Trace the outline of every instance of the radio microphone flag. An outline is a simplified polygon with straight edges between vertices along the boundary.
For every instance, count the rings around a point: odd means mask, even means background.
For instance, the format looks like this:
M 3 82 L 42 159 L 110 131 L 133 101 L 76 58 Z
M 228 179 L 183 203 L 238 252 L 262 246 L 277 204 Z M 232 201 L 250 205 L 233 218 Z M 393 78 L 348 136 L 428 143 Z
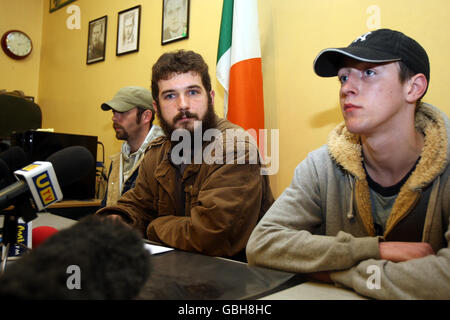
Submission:
M 16 176 L 22 177 L 27 183 L 38 211 L 40 211 L 54 202 L 61 201 L 63 197 L 56 175 L 51 162 L 41 161 L 37 161 L 25 167 L 14 172 Z

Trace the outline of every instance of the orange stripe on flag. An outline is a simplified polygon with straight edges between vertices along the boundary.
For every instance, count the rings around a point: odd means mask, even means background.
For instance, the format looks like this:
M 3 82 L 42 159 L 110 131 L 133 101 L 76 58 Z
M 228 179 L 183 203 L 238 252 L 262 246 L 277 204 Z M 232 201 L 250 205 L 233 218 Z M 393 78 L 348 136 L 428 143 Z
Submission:
M 228 101 L 228 109 L 227 118 L 232 122 L 242 127 L 246 130 L 251 129 L 255 129 L 257 134 L 259 129 L 264 129 L 264 112 L 263 89 L 261 58 L 254 58 L 241 61 L 233 65 L 230 70 L 229 90 Z

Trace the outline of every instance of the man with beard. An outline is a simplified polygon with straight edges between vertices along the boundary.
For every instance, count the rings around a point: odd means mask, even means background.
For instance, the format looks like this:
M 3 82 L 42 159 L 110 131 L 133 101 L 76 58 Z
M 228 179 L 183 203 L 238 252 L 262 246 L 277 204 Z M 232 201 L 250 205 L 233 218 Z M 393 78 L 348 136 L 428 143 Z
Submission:
M 122 194 L 134 187 L 138 173 L 138 169 L 141 162 L 150 142 L 164 133 L 159 126 L 153 124 L 155 114 L 151 92 L 143 87 L 133 86 L 128 86 L 120 89 L 114 97 L 109 101 L 102 104 L 101 107 L 104 111 L 112 110 L 113 114 L 113 127 L 116 133 L 116 138 L 125 141 L 122 145 L 121 152 L 111 156 L 111 164 L 108 176 L 108 184 L 106 193 L 102 202 L 102 206 L 114 204 Z
M 141 232 L 148 239 L 178 249 L 216 256 L 228 257 L 245 261 L 245 247 L 251 232 L 259 220 L 273 202 L 273 198 L 267 175 L 261 175 L 261 162 L 241 161 L 248 160 L 251 154 L 258 153 L 256 143 L 239 127 L 224 119 L 218 118 L 214 112 L 214 97 L 207 65 L 199 54 L 189 51 L 180 50 L 162 55 L 154 65 L 152 71 L 152 86 L 153 104 L 166 136 L 157 139 L 151 143 L 151 152 L 146 152 L 136 183 L 136 187 L 120 198 L 116 205 L 101 209 L 98 215 L 109 215 L 116 219 L 122 219 Z M 174 138 L 179 132 L 186 133 L 188 137 L 202 136 L 209 129 L 221 134 L 215 136 L 214 142 L 202 141 L 191 145 L 190 156 L 183 155 L 181 163 L 177 153 L 172 152 L 177 145 Z M 195 154 L 206 149 L 211 144 L 222 147 L 214 149 L 223 157 L 217 157 L 215 163 L 207 163 L 204 158 L 199 163 L 193 159 Z M 240 142 L 243 148 L 236 147 Z

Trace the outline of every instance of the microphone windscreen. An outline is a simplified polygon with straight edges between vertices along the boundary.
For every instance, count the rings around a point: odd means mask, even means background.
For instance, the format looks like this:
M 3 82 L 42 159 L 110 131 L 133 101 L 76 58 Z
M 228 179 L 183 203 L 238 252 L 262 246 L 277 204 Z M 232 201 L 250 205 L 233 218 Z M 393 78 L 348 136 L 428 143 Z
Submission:
M 56 175 L 60 186 L 66 186 L 78 181 L 86 175 L 95 165 L 95 161 L 91 153 L 87 148 L 80 146 L 72 146 L 63 149 L 50 155 L 46 160 L 52 163 Z
M 131 299 L 136 298 L 149 277 L 151 260 L 149 252 L 145 249 L 143 241 L 138 232 L 122 222 L 107 218 L 91 215 L 82 219 L 74 225 L 66 229 L 61 230 L 49 238 L 37 248 L 32 250 L 7 267 L 5 272 L 0 275 L 0 299 L 96 299 Z
M 37 227 L 32 230 L 32 248 L 34 249 L 38 247 L 42 243 L 58 231 L 57 229 L 49 226 L 39 226 L 41 227 Z
M 0 189 L 1 189 L 5 187 L 14 182 L 14 177 L 4 160 L 0 159 Z
M 27 165 L 28 163 L 27 157 L 23 149 L 17 146 L 12 146 L 14 147 L 11 147 L 7 150 L 1 153 L 0 154 L 0 159 L 4 161 L 8 167 L 11 172 L 13 172 Z

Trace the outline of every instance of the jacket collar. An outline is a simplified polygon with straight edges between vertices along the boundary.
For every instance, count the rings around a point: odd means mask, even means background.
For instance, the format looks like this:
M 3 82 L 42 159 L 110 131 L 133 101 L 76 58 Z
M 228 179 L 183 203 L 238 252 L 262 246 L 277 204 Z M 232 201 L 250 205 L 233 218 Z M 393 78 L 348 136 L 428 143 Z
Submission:
M 450 157 L 450 127 L 448 117 L 436 108 L 426 103 L 421 103 L 417 111 L 415 119 L 415 126 L 424 133 L 425 137 L 423 149 L 420 160 L 416 168 L 406 183 L 407 186 L 412 190 L 420 189 L 432 182 L 437 175 L 441 174 L 448 164 Z M 360 136 L 349 132 L 345 126 L 343 121 L 331 132 L 328 138 L 329 155 L 341 166 L 347 171 L 358 179 L 365 180 L 366 176 L 362 164 L 362 149 L 360 141 Z
M 421 157 L 414 171 L 402 187 L 396 199 L 386 225 L 385 236 L 389 234 L 418 201 L 422 188 L 433 182 L 447 167 L 449 162 L 450 128 L 448 117 L 442 112 L 428 104 L 422 103 L 417 110 L 415 122 L 416 127 L 424 133 L 425 139 Z M 356 177 L 354 185 L 354 198 L 359 215 L 368 235 L 375 235 L 372 213 L 369 188 L 364 170 L 362 166 L 362 150 L 359 136 L 348 132 L 344 123 L 340 123 L 330 134 L 328 140 L 329 155 L 350 174 Z M 352 199 L 349 208 L 354 207 Z
M 163 131 L 160 127 L 156 125 L 152 125 L 152 126 L 146 136 L 139 149 L 135 152 L 132 154 L 140 154 L 145 153 L 145 152 L 152 140 L 164 135 Z M 130 151 L 130 147 L 128 143 L 129 142 L 124 142 L 122 146 L 122 154 L 126 157 L 127 157 L 131 156 Z

